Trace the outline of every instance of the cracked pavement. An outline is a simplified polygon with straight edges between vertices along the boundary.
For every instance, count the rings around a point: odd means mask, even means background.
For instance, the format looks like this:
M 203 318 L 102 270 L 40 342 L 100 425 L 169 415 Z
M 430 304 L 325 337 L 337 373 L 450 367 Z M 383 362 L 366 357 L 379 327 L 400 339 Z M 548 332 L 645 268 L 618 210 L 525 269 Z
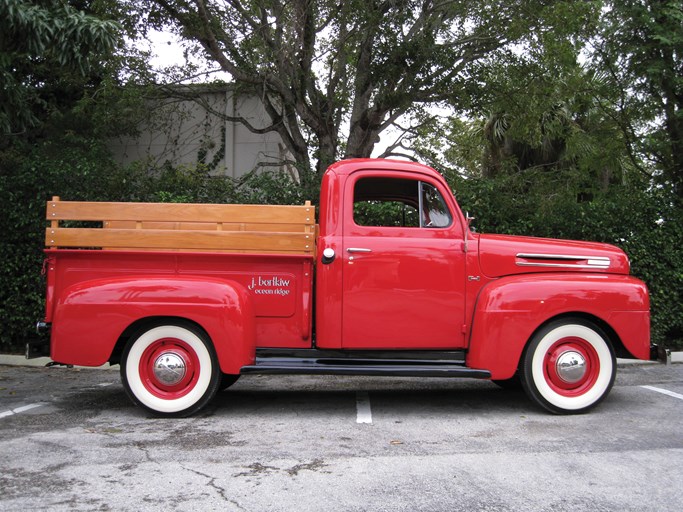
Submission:
M 280 511 L 296 510 L 383 511 L 561 511 L 568 510 L 670 511 L 680 510 L 680 482 L 683 478 L 683 399 L 683 364 L 627 366 L 619 369 L 616 385 L 605 402 L 588 415 L 553 416 L 535 408 L 521 392 L 503 390 L 486 381 L 402 378 L 279 376 L 248 376 L 220 395 L 199 415 L 185 419 L 157 419 L 130 404 L 120 383 L 118 371 L 0 366 L 0 511 L 125 510 Z M 368 393 L 373 423 L 356 423 L 357 394 Z M 644 388 L 647 384 L 674 394 L 669 396 Z

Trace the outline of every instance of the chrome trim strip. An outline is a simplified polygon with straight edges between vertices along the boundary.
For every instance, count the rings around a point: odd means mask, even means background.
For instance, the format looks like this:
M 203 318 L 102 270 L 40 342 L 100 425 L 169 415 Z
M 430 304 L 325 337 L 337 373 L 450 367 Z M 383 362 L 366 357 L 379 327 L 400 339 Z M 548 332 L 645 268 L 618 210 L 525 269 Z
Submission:
M 518 253 L 515 257 L 527 259 L 546 259 L 563 260 L 578 261 L 583 260 L 594 261 L 599 265 L 609 264 L 610 260 L 608 257 L 594 256 L 569 255 L 553 254 L 536 254 Z
M 529 260 L 557 260 L 566 261 L 569 263 L 553 263 L 529 262 L 515 262 L 519 266 L 532 266 L 539 267 L 562 268 L 600 269 L 606 269 L 610 267 L 610 261 L 609 257 L 581 255 L 572 255 L 554 254 L 518 253 L 516 257 Z M 578 262 L 584 261 L 587 263 L 581 264 L 568 262 Z
M 573 264 L 567 264 L 539 263 L 517 262 L 516 265 L 519 266 L 547 267 L 555 268 L 582 269 L 605 269 L 609 268 L 609 261 L 601 265 Z

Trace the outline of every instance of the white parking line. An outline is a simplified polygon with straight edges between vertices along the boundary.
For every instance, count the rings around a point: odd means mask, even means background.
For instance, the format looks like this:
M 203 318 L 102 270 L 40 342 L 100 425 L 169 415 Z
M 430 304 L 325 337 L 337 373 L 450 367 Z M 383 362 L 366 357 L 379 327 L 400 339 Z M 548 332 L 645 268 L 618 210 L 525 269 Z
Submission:
M 676 398 L 683 400 L 683 395 L 674 392 L 659 388 L 653 386 L 643 385 L 642 388 L 646 389 L 667 395 Z
M 358 392 L 356 397 L 357 405 L 357 423 L 363 423 L 372 424 L 372 417 L 370 401 L 369 396 L 367 392 Z
M 12 410 L 0 412 L 0 418 L 2 418 L 10 416 L 24 412 L 35 408 L 43 406 L 45 404 L 30 404 L 28 405 L 19 407 Z

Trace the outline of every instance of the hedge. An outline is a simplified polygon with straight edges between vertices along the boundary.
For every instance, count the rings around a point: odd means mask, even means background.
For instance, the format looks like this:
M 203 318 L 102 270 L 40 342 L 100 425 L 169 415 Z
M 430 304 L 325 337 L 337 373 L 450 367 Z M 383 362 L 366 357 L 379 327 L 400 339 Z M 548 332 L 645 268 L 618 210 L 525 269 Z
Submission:
M 33 332 L 33 325 L 43 316 L 44 283 L 41 275 L 45 202 L 55 194 L 67 200 L 85 200 L 301 204 L 304 199 L 318 200 L 310 191 L 306 198 L 287 176 L 271 173 L 251 174 L 241 181 L 212 177 L 202 168 L 175 168 L 168 166 L 152 170 L 143 163 L 123 168 L 114 164 L 104 146 L 96 140 L 76 139 L 58 144 L 44 143 L 28 151 L 0 152 L 0 195 L 3 199 L 3 235 L 0 239 L 0 352 L 21 352 L 25 341 Z M 477 217 L 476 225 L 480 231 L 601 241 L 620 245 L 631 258 L 632 272 L 647 283 L 651 292 L 653 341 L 674 349 L 683 349 L 683 212 L 673 198 L 662 189 L 648 189 L 641 183 L 611 187 L 609 191 L 583 201 L 570 181 L 540 175 L 504 176 L 494 179 L 462 179 L 454 175 L 447 176 L 462 206 Z

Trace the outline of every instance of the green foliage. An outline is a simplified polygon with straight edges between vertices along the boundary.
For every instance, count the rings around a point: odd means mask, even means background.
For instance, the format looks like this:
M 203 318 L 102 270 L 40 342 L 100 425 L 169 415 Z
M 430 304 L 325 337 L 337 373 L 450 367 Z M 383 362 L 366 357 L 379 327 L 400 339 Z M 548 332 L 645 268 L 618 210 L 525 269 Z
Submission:
M 354 220 L 358 225 L 369 226 L 419 227 L 420 224 L 418 212 L 415 208 L 400 201 L 363 201 L 354 203 Z
M 40 277 L 43 254 L 45 221 L 44 216 L 45 203 L 53 195 L 68 194 L 69 199 L 77 200 L 87 198 L 100 190 L 101 179 L 112 167 L 105 150 L 98 140 L 68 138 L 58 142 L 47 142 L 37 147 L 31 147 L 30 152 L 16 146 L 10 151 L 0 152 L 0 195 L 4 202 L 2 222 L 4 235 L 0 241 L 0 350 L 16 350 L 31 332 L 31 326 L 42 317 L 41 306 L 44 300 L 45 289 Z
M 675 98 L 666 99 L 666 92 L 681 98 L 681 59 L 669 59 L 682 52 L 680 23 L 683 19 L 679 3 L 663 2 L 610 2 L 610 13 L 596 27 L 597 33 L 584 33 L 597 48 L 592 57 L 603 61 L 579 67 L 576 57 L 580 46 L 529 43 L 530 52 L 523 57 L 512 55 L 487 68 L 484 74 L 491 93 L 472 109 L 471 119 L 458 118 L 425 127 L 419 152 L 438 168 L 452 169 L 448 174 L 457 191 L 461 205 L 476 216 L 481 231 L 609 242 L 623 248 L 632 259 L 633 273 L 644 280 L 650 288 L 652 304 L 652 331 L 655 342 L 683 349 L 683 211 L 674 155 L 683 155 L 676 145 L 683 131 L 675 127 L 681 111 Z M 642 69 L 646 64 L 657 67 L 658 71 Z M 661 26 L 651 21 L 656 18 L 662 21 Z
M 211 177 L 204 167 L 165 167 L 154 169 L 141 162 L 125 168 L 115 165 L 102 139 L 83 137 L 70 134 L 28 147 L 15 147 L 10 151 L 0 152 L 0 196 L 4 200 L 2 227 L 5 234 L 0 240 L 0 352 L 21 351 L 26 340 L 33 332 L 33 326 L 43 315 L 45 287 L 41 274 L 45 227 L 45 204 L 55 194 L 65 200 L 111 201 L 178 202 L 281 204 L 302 204 L 301 190 L 287 175 L 272 173 L 252 173 L 238 181 L 223 177 Z
M 28 159 L 18 151 L 1 153 L 0 194 L 6 199 L 5 236 L 0 243 L 0 351 L 20 350 L 33 325 L 43 315 L 44 287 L 41 276 L 45 202 L 54 194 L 66 200 L 84 200 L 301 204 L 304 198 L 299 187 L 285 174 L 253 173 L 238 181 L 222 177 L 212 177 L 202 168 L 175 168 L 168 166 L 154 170 L 141 163 L 125 168 L 114 165 L 101 141 L 71 135 L 58 142 L 46 142 L 34 148 Z M 494 178 L 463 178 L 459 173 L 447 172 L 446 176 L 454 188 L 461 206 L 477 216 L 477 226 L 480 231 L 603 241 L 621 246 L 631 258 L 634 274 L 648 282 L 652 298 L 653 340 L 672 347 L 683 347 L 683 214 L 664 189 L 646 190 L 641 182 L 611 187 L 606 193 L 599 192 L 589 201 L 580 201 L 584 185 L 581 173 L 558 175 L 536 170 L 520 174 L 504 173 Z M 396 219 L 396 211 L 385 205 L 386 211 L 367 205 L 363 213 L 373 219 Z
M 248 204 L 263 204 L 302 205 L 307 199 L 317 204 L 319 191 L 315 186 L 308 188 L 302 188 L 293 181 L 290 175 L 283 171 L 265 172 L 253 171 L 240 179 L 237 185 L 232 202 Z
M 112 54 L 116 39 L 118 24 L 85 13 L 71 6 L 66 1 L 46 2 L 19 0 L 3 0 L 0 4 L 0 133 L 19 133 L 37 124 L 40 118 L 59 105 L 62 100 L 56 93 L 55 84 L 60 81 L 62 88 L 69 85 L 73 88 L 77 82 L 82 86 L 87 83 L 86 77 L 105 55 Z
M 118 27 L 115 23 L 98 19 L 72 7 L 66 2 L 41 2 L 21 0 L 4 0 L 0 8 L 3 23 L 2 38 L 3 49 L 26 58 L 41 58 L 54 59 L 59 65 L 74 67 L 84 75 L 92 61 L 91 51 L 112 51 L 114 42 L 113 34 Z
M 602 99 L 617 106 L 613 114 L 627 140 L 633 161 L 652 173 L 657 181 L 674 189 L 679 198 L 683 199 L 683 6 L 679 0 L 614 0 L 605 2 L 608 7 L 601 19 L 600 36 L 595 39 L 590 50 L 590 64 L 609 80 L 610 88 Z

